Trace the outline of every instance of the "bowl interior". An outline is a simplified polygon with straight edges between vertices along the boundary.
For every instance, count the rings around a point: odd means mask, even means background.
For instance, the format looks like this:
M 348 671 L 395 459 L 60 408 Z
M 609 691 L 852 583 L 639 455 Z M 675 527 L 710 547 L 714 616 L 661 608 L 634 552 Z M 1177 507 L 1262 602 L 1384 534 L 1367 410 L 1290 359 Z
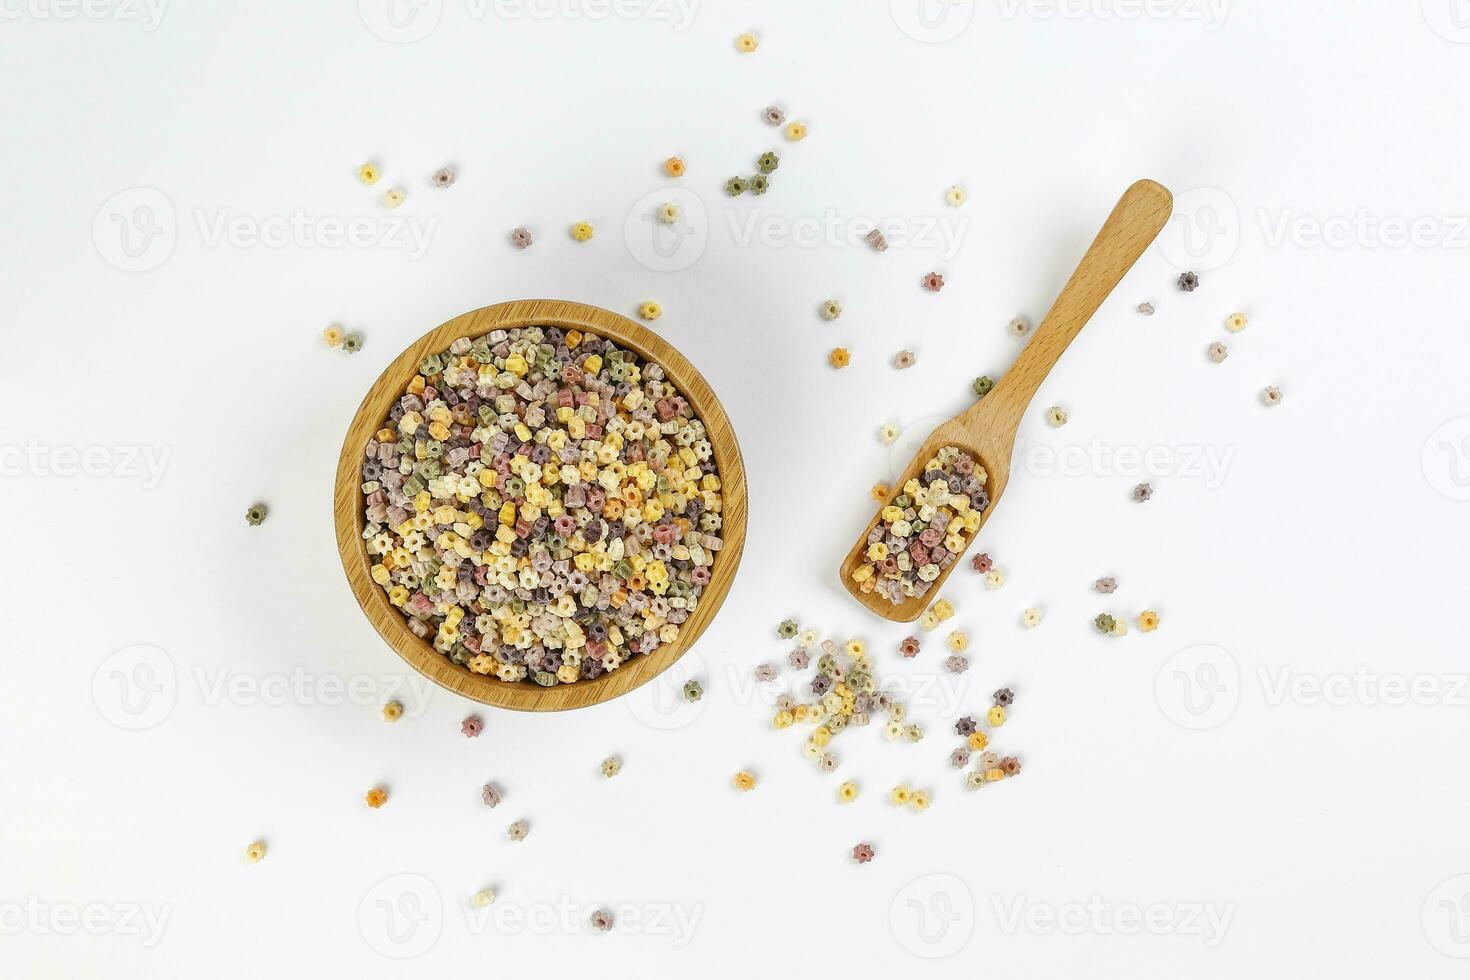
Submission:
M 701 635 L 725 598 L 740 560 L 746 524 L 745 474 L 739 448 L 726 414 L 706 381 L 682 355 L 664 340 L 633 321 L 604 309 L 567 301 L 525 300 L 488 306 L 453 318 L 416 340 L 383 371 L 361 403 L 346 436 L 339 461 L 334 494 L 335 529 L 343 567 L 357 601 L 378 633 L 411 666 L 443 687 L 482 703 L 521 710 L 550 711 L 593 705 L 621 695 L 655 677 L 679 658 Z M 704 425 L 712 446 L 722 486 L 723 547 L 715 554 L 709 583 L 704 587 L 697 607 L 682 626 L 679 638 L 650 654 L 634 656 L 617 669 L 594 679 L 547 688 L 527 682 L 507 682 L 460 667 L 409 630 L 402 614 L 391 605 L 384 590 L 370 579 L 370 562 L 362 535 L 365 524 L 360 488 L 364 447 L 386 418 L 425 356 L 444 350 L 459 336 L 476 338 L 493 330 L 527 326 L 553 326 L 597 334 L 664 368 L 667 380 L 687 399 Z

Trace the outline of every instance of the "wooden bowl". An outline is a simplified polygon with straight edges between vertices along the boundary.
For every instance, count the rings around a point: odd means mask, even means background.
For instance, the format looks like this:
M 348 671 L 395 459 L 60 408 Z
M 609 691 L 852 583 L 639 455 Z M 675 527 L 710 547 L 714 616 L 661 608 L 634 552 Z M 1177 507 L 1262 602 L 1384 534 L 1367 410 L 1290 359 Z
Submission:
M 732 583 L 742 552 L 747 513 L 745 477 L 740 451 L 730 421 L 707 382 L 677 350 L 653 333 L 623 316 L 592 306 L 567 301 L 533 300 L 502 303 L 465 313 L 426 333 L 398 356 L 374 382 L 351 422 L 339 459 L 334 495 L 335 532 L 345 573 L 356 599 L 377 632 L 410 666 L 442 687 L 485 704 L 527 711 L 554 711 L 593 705 L 624 694 L 657 676 L 694 644 L 719 609 Z M 402 614 L 389 603 L 385 590 L 372 581 L 365 544 L 360 469 L 366 444 L 385 421 L 392 403 L 402 395 L 424 357 L 444 350 L 458 337 L 476 338 L 493 330 L 530 326 L 553 326 L 591 332 L 662 366 L 668 380 L 689 402 L 708 432 L 722 486 L 723 547 L 714 557 L 710 581 L 702 590 L 697 608 L 682 626 L 679 638 L 650 654 L 633 656 L 619 668 L 593 679 L 546 688 L 527 682 L 506 682 L 457 665 L 409 630 Z

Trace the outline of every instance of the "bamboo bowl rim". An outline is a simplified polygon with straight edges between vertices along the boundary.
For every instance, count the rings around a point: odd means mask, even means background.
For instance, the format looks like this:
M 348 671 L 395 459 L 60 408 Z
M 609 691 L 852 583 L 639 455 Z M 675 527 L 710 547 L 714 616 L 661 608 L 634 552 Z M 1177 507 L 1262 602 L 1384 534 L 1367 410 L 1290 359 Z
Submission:
M 343 567 L 355 598 L 375 630 L 406 663 L 440 686 L 484 704 L 526 711 L 556 711 L 599 704 L 631 691 L 666 670 L 698 640 L 726 598 L 741 559 L 747 518 L 745 473 L 739 447 L 727 414 L 704 378 L 671 344 L 626 317 L 588 304 L 555 300 L 521 300 L 490 305 L 454 317 L 415 340 L 384 369 L 361 402 L 348 429 L 339 458 L 334 493 L 335 532 Z M 651 653 L 633 656 L 620 667 L 597 678 L 546 688 L 527 682 L 506 682 L 456 664 L 410 631 L 402 614 L 389 603 L 386 592 L 372 580 L 363 532 L 366 523 L 362 505 L 360 468 L 366 443 L 382 425 L 393 402 L 400 397 L 426 355 L 443 351 L 459 336 L 475 338 L 494 330 L 532 326 L 552 326 L 597 334 L 664 368 L 666 378 L 689 402 L 707 430 L 722 484 L 723 547 L 714 556 L 710 581 L 702 590 L 697 608 L 684 623 L 677 640 Z

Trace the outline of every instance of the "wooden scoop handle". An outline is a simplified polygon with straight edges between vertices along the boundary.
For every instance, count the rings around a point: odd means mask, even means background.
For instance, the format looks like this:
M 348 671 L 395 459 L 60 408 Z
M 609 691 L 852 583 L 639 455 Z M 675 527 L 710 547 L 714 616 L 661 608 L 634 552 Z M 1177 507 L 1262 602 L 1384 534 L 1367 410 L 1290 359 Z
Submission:
M 991 413 L 1002 404 L 1017 423 L 1043 381 L 1066 348 L 1165 226 L 1172 212 L 1172 196 L 1167 189 L 1155 181 L 1143 179 L 1130 186 L 1117 203 L 1106 222 L 1024 350 L 986 398 L 975 405 L 972 412 L 986 405 Z

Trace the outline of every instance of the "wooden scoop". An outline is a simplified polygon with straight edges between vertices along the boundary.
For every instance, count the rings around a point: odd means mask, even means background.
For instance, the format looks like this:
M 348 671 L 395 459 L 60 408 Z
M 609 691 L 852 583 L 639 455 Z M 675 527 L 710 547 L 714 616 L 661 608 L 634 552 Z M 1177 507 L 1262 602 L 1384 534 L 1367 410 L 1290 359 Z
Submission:
M 989 518 L 1008 483 L 1015 440 L 1021 417 L 1053 365 L 1110 293 L 1165 226 L 1172 212 L 1172 196 L 1166 188 L 1151 180 L 1139 180 L 1125 192 L 1028 344 L 991 392 L 964 413 L 936 428 L 893 486 L 895 497 L 906 482 L 920 475 L 925 464 L 943 447 L 952 446 L 970 452 L 985 470 L 989 503 L 980 516 L 982 525 Z M 896 604 L 875 591 L 863 593 L 851 574 L 865 562 L 867 538 L 880 519 L 875 515 L 840 567 L 843 584 L 866 608 L 894 622 L 914 622 L 939 595 L 939 590 L 951 571 L 960 564 L 959 558 L 943 571 L 923 597 L 909 597 Z

